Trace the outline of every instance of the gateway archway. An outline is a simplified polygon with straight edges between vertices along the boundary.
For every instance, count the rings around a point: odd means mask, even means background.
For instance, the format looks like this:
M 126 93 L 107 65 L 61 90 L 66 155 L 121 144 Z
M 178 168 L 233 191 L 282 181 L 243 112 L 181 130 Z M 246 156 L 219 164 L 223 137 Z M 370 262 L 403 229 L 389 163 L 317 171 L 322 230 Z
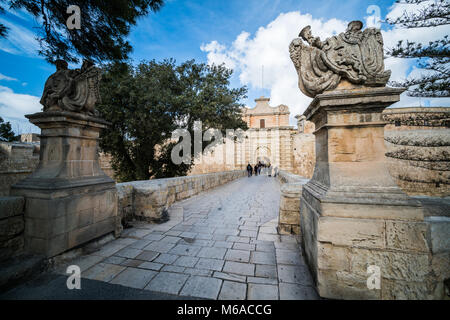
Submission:
M 257 163 L 260 162 L 263 164 L 267 165 L 272 162 L 271 161 L 270 159 L 271 157 L 271 152 L 269 148 L 265 146 L 261 146 L 257 148 L 255 154 L 256 161 Z

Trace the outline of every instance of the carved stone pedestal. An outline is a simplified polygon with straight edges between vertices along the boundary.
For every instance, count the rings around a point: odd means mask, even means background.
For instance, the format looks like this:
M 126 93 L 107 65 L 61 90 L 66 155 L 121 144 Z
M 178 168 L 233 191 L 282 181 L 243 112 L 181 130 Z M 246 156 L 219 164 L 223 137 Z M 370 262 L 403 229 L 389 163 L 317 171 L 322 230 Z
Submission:
M 26 116 L 31 122 L 41 128 L 41 136 L 40 161 L 36 170 L 32 175 L 13 186 L 11 192 L 15 195 L 25 196 L 25 249 L 31 253 L 41 254 L 51 257 L 115 230 L 117 211 L 117 194 L 114 181 L 103 172 L 100 167 L 97 154 L 99 133 L 101 129 L 106 127 L 108 123 L 101 119 L 83 114 L 64 111 L 47 111 Z
M 387 171 L 385 155 L 383 109 L 398 101 L 402 90 L 383 87 L 336 91 L 317 95 L 304 114 L 316 127 L 316 163 L 313 177 L 303 188 L 300 212 L 303 243 L 309 266 L 313 273 L 320 296 L 339 299 L 377 299 L 422 298 L 429 297 L 433 289 L 429 279 L 429 247 L 426 239 L 427 227 L 421 205 L 401 191 Z M 374 266 L 369 270 L 380 270 L 381 284 L 379 289 L 369 289 L 367 283 L 369 277 L 373 275 L 370 281 L 376 285 L 376 273 L 368 273 L 368 266 Z

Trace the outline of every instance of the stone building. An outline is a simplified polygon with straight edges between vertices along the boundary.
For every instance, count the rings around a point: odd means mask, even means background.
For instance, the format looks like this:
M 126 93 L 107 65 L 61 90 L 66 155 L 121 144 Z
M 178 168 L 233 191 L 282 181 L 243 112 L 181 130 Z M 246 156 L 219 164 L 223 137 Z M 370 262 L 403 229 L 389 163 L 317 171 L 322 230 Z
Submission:
M 235 142 L 230 139 L 225 139 L 225 143 L 217 146 L 212 150 L 204 154 L 201 159 L 197 159 L 189 175 L 245 168 L 249 162 L 253 166 L 258 162 L 269 164 L 275 169 L 289 171 L 307 177 L 311 177 L 314 166 L 314 134 L 313 136 L 314 125 L 310 122 L 303 118 L 299 118 L 297 131 L 289 123 L 289 108 L 284 104 L 274 107 L 269 105 L 270 98 L 262 97 L 255 99 L 256 104 L 254 108 L 243 108 L 243 118 L 249 129 L 244 133 L 242 141 Z
M 39 135 L 35 133 L 25 133 L 20 135 L 20 141 L 26 143 L 38 143 L 40 142 Z
M 282 170 L 291 171 L 293 167 L 292 148 L 292 134 L 296 132 L 289 124 L 289 108 L 285 105 L 280 105 L 272 108 L 269 104 L 270 98 L 261 97 L 255 100 L 256 104 L 255 108 L 245 108 L 243 114 L 243 119 L 249 128 L 246 134 L 244 143 L 240 146 L 241 156 L 244 159 L 240 165 L 246 166 L 248 163 L 255 164 L 259 162 L 272 165 Z

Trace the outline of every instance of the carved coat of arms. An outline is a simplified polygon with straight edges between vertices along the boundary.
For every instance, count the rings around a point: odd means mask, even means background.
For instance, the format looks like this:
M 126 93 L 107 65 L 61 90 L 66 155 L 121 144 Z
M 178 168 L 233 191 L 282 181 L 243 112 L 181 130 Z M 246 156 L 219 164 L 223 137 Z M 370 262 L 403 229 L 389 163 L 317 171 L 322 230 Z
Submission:
M 298 37 L 292 41 L 289 48 L 291 58 L 298 73 L 300 90 L 309 97 L 313 97 L 318 94 L 335 89 L 343 78 L 354 84 L 369 86 L 385 86 L 392 72 L 384 69 L 383 40 L 380 29 L 368 28 L 361 32 L 363 25 L 361 21 L 352 21 L 345 32 L 329 38 L 322 42 L 319 37 L 313 37 L 310 26 L 303 28 Z

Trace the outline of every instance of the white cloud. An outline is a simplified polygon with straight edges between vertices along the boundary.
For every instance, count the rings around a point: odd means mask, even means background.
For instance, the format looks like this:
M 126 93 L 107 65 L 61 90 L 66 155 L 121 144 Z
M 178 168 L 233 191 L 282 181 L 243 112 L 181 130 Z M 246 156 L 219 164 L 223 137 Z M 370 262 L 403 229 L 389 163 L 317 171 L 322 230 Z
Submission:
M 288 48 L 290 42 L 297 37 L 302 26 L 311 25 L 314 36 L 320 36 L 322 40 L 335 34 L 345 31 L 348 22 L 337 19 L 326 20 L 313 18 L 310 14 L 303 14 L 298 11 L 281 14 L 266 26 L 260 27 L 254 35 L 244 31 L 239 34 L 231 45 L 227 46 L 216 41 L 202 45 L 201 50 L 207 53 L 208 64 L 217 64 L 224 63 L 228 67 L 234 69 L 239 76 L 241 84 L 256 88 L 262 88 L 261 72 L 264 64 L 264 89 L 270 90 L 271 105 L 285 104 L 290 107 L 291 115 L 291 124 L 295 123 L 293 117 L 297 114 L 302 114 L 312 100 L 301 93 L 298 88 L 296 71 L 290 59 Z M 385 47 L 395 46 L 399 39 L 405 39 L 426 43 L 450 33 L 448 26 L 434 28 L 406 29 L 395 28 L 383 32 Z M 408 76 L 415 62 L 407 59 L 388 58 L 385 62 L 386 68 L 392 70 L 391 80 L 404 80 Z M 403 93 L 401 102 L 394 106 L 445 105 L 450 105 L 448 99 L 422 99 L 407 97 Z M 389 18 L 402 13 L 403 8 L 398 5 L 393 5 L 390 9 Z
M 17 79 L 15 78 L 10 77 L 5 75 L 1 73 L 0 74 L 0 82 L 1 80 L 8 81 L 17 81 Z
M 16 93 L 11 89 L 7 87 L 0 86 L 0 116 L 7 118 L 15 118 L 24 119 L 24 115 L 33 113 L 41 111 L 42 106 L 39 102 L 40 98 L 39 97 L 25 94 L 20 94 Z
M 229 68 L 234 69 L 235 67 L 234 61 L 230 58 L 227 55 L 224 51 L 225 51 L 226 47 L 222 45 L 220 45 L 217 41 L 213 41 L 209 43 L 200 47 L 201 51 L 208 52 L 207 56 L 209 64 L 218 64 L 225 63 L 228 67 Z
M 281 14 L 273 21 L 264 27 L 260 27 L 252 38 L 248 32 L 241 32 L 229 48 L 215 41 L 202 45 L 201 50 L 207 52 L 208 63 L 223 64 L 237 71 L 241 83 L 256 88 L 261 88 L 264 82 L 264 88 L 270 90 L 271 105 L 285 104 L 290 107 L 292 121 L 295 114 L 301 114 L 306 108 L 311 100 L 300 92 L 297 83 L 297 73 L 290 59 L 288 47 L 290 43 L 298 34 L 302 26 L 311 25 L 316 35 L 323 39 L 346 29 L 347 22 L 335 19 L 325 21 L 313 18 L 308 14 L 302 14 L 298 11 Z M 264 66 L 264 79 L 262 82 L 262 66 Z

